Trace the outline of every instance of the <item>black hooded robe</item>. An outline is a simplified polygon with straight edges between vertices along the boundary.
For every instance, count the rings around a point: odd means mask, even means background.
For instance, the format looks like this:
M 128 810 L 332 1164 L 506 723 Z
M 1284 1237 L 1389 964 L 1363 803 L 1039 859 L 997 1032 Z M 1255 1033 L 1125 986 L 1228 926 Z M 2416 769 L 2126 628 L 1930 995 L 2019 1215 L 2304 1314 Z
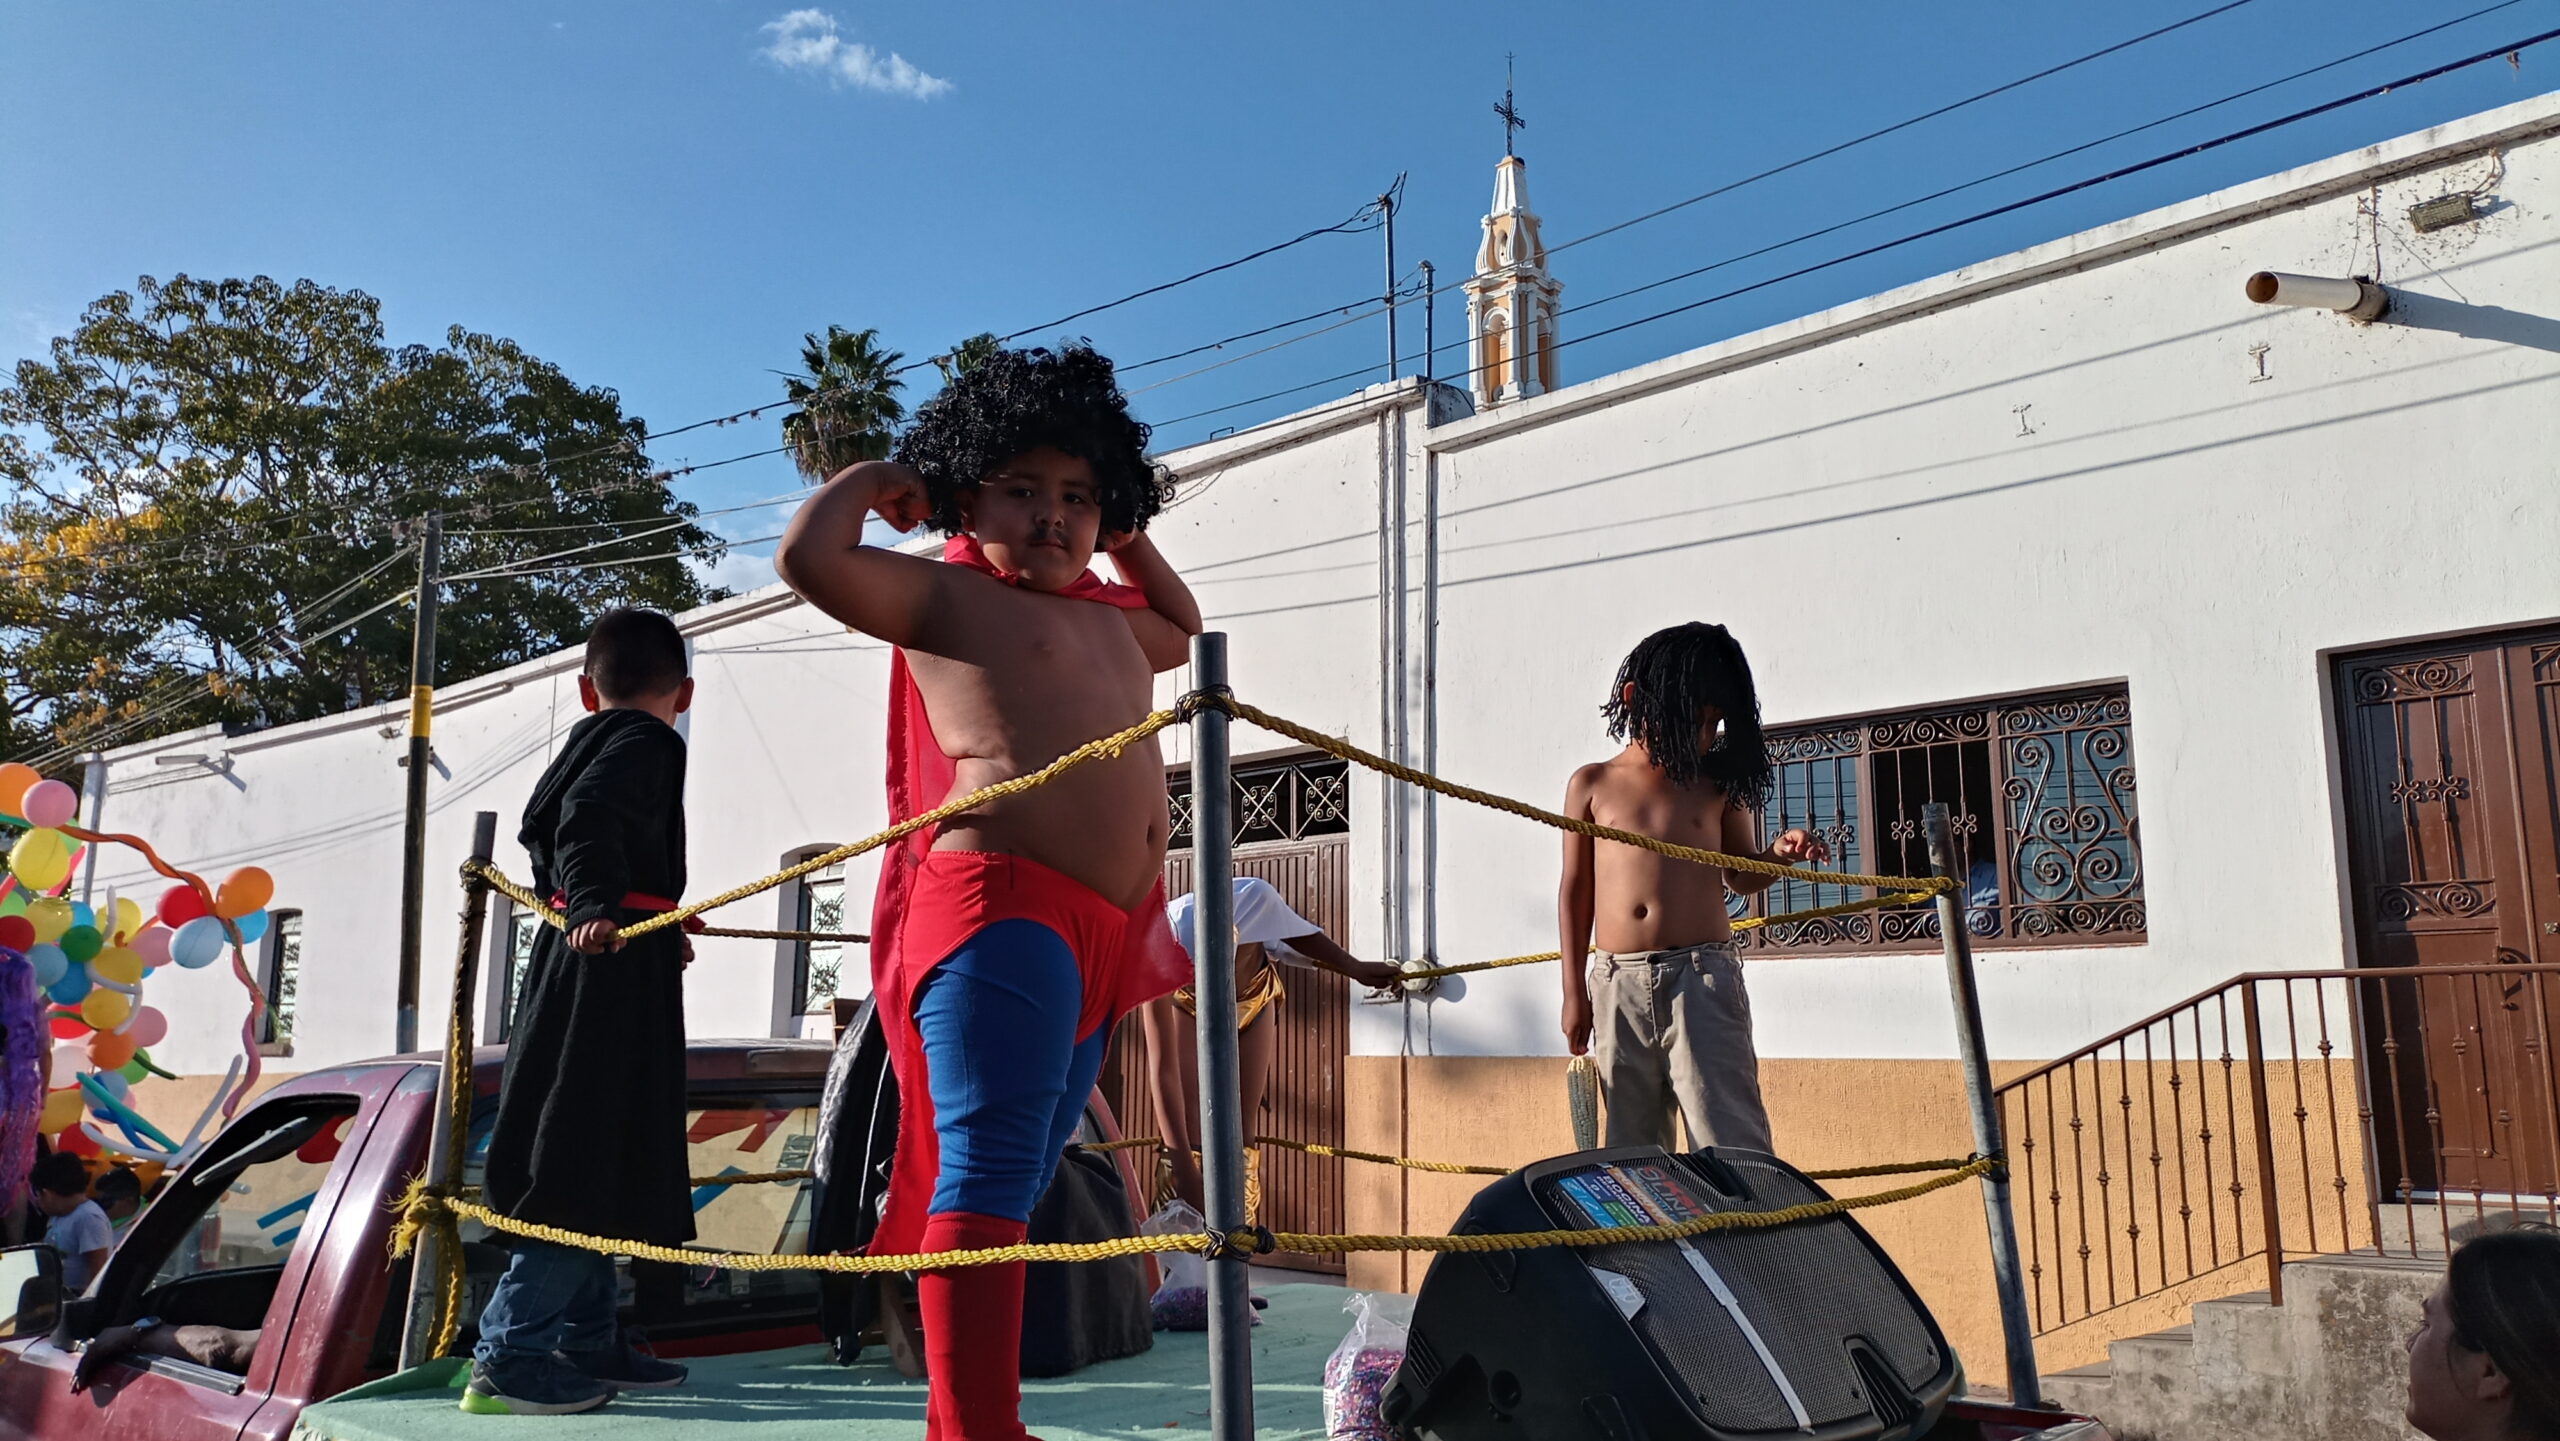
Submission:
M 678 1245 L 695 1238 L 686 1139 L 686 1037 L 682 1003 L 683 933 L 673 926 L 632 940 L 619 950 L 588 957 L 569 949 L 564 931 L 545 925 L 536 936 L 510 1041 L 483 1183 L 487 1204 L 510 1217 L 609 1237 Z M 683 792 L 687 750 L 677 731 L 645 712 L 606 708 L 578 722 L 535 788 L 518 838 L 530 854 L 536 893 L 564 897 L 567 928 L 604 916 L 628 926 L 650 913 L 621 904 L 631 892 L 678 901 L 685 883 Z

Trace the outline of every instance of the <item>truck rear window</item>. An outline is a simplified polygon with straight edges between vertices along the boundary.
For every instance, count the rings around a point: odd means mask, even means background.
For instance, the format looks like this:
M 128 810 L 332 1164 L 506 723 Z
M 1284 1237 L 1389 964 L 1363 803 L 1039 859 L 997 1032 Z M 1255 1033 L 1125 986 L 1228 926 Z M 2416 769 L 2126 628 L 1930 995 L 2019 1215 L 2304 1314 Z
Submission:
M 808 1170 L 818 1128 L 817 1095 L 806 1091 L 738 1094 L 701 1098 L 687 1116 L 692 1194 L 701 1264 L 683 1266 L 618 1259 L 626 1320 L 655 1338 L 672 1339 L 812 1324 L 816 1316 L 819 1286 L 814 1272 L 745 1272 L 719 1265 L 718 1251 L 797 1254 L 807 1248 L 811 1183 L 804 1179 L 733 1182 L 719 1179 Z M 463 1233 L 471 1290 L 465 1313 L 474 1325 L 505 1260 L 512 1237 L 466 1222 Z M 485 1107 L 474 1123 L 466 1183 L 479 1185 L 494 1111 Z M 465 1340 L 477 1339 L 466 1324 Z

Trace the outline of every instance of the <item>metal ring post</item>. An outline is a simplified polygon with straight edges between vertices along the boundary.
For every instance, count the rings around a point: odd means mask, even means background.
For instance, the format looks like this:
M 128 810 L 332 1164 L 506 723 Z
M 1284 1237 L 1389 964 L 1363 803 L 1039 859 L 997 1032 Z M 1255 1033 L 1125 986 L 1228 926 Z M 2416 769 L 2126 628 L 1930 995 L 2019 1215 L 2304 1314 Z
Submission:
M 1235 961 L 1229 716 L 1222 710 L 1203 706 L 1193 718 L 1192 819 L 1194 842 L 1194 961 L 1205 1202 L 1211 1227 L 1224 1236 L 1245 1225 L 1244 1131 L 1240 1111 Z M 1213 1441 L 1253 1441 L 1254 1427 L 1249 1270 L 1245 1256 L 1230 1254 L 1208 1263 L 1211 1430 Z M 1226 636 L 1210 631 L 1192 639 L 1192 683 L 1194 690 L 1223 693 L 1227 689 Z
M 439 1279 L 448 1261 L 443 1251 L 453 1237 L 443 1226 L 429 1225 L 421 1229 L 413 1255 L 409 1295 L 398 1365 L 404 1370 L 433 1359 L 428 1353 L 436 1342 L 439 1317 Z M 451 1134 L 456 1086 L 468 1097 L 472 1084 L 468 1049 L 459 1076 L 448 1062 L 439 1066 L 425 1173 L 428 1184 L 437 1194 L 448 1195 L 462 1182 L 462 1151 Z M 477 986 L 483 926 L 490 887 L 475 871 L 466 881 L 451 1024 L 466 1027 Z M 471 858 L 482 865 L 491 862 L 498 815 L 484 811 L 475 813 Z
M 1937 904 L 1976 1152 L 1983 1156 L 2003 1156 L 2001 1131 L 1964 911 L 1964 877 L 1957 872 L 1948 806 L 1933 801 L 1924 806 L 1923 821 L 1932 874 L 1955 883 L 1938 894 Z M 2012 1405 L 2032 1408 L 2042 1405 L 2040 1380 L 2005 1164 L 1981 1175 L 1993 1271 L 2001 1313 L 2008 1383 Z

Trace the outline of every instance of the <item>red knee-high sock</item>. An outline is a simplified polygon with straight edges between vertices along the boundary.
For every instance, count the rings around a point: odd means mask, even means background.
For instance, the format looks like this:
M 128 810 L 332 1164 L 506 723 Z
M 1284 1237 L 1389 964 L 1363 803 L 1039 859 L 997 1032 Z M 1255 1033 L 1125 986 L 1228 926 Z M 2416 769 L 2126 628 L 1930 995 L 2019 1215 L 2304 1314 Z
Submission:
M 1027 1441 L 1020 1417 L 1020 1356 L 1025 1268 L 1022 1262 L 924 1271 L 917 1284 L 929 1376 L 928 1441 Z M 959 1212 L 932 1214 L 924 1230 L 921 1249 L 928 1252 L 991 1248 L 1021 1243 L 1027 1230 L 1023 1221 Z

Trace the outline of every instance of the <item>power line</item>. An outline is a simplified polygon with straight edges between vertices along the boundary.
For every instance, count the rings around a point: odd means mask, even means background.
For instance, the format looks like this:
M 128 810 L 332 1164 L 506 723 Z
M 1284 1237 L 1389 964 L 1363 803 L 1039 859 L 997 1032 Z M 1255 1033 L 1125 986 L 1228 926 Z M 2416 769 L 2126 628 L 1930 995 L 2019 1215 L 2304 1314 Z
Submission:
M 1116 373 L 1124 376 L 1133 372 L 1220 348 L 1227 345 L 1340 314 L 1366 306 L 1379 304 L 1379 297 L 1365 297 L 1356 301 L 1305 315 L 1135 363 L 1115 366 Z M 2511 0 L 2512 4 L 2523 0 Z
M 1304 342 L 1385 313 L 1391 308 L 1388 304 L 1381 302 L 1328 325 L 1181 373 L 1175 376 L 1126 392 L 1132 396 L 1163 388 L 1194 377 Z M 1394 293 L 1398 301 L 1417 294 L 1420 287 L 1406 286 Z
M 2525 0 L 2499 0 L 2501 2 L 2198 105 L 1954 185 L 1747 252 L 1594 299 L 1559 308 L 1558 316 L 1576 313 L 1723 268 L 1995 181 L 2288 84 L 2513 6 Z
M 530 569 L 502 568 L 447 577 L 449 581 L 525 577 L 612 568 L 675 559 L 698 559 L 717 552 L 775 542 L 782 538 L 782 532 L 767 536 L 721 541 L 710 544 L 641 556 L 570 563 Z
M 1088 307 L 1048 322 L 1018 330 L 998 338 L 1000 344 L 1057 327 L 1230 270 L 1313 239 L 1332 234 L 1364 233 L 1381 225 L 1381 202 L 1370 202 L 1343 222 L 1305 232 L 1287 241 L 1272 245 L 1238 258 L 1194 272 L 1178 279 L 1151 286 L 1102 304 Z M 2234 0 L 2236 4 L 2250 0 Z
M 2107 56 L 2246 6 L 2254 0 L 2230 0 L 2213 8 L 1932 109 L 1809 154 L 1550 247 L 1549 255 L 1616 233 L 1726 193 L 1793 170 Z
M 27 760 L 39 769 L 85 751 L 97 751 L 204 698 L 211 690 L 197 690 L 196 684 L 225 673 L 222 667 L 200 667 L 192 677 L 174 677 L 153 685 L 132 703 L 144 708 L 82 737 L 78 743 L 58 745 Z M 283 636 L 283 622 L 234 651 L 244 669 L 279 659 L 278 644 L 297 651 L 345 631 L 383 611 L 412 599 L 405 585 L 372 606 L 319 632 L 299 637 Z M 332 595 L 339 597 L 387 567 L 387 562 Z M 406 549 L 390 558 L 395 561 L 407 555 Z M 318 607 L 305 608 L 305 619 Z
M 2553 29 L 2374 86 L 2355 93 L 2076 182 L 1778 275 L 1601 330 L 1555 343 L 1556 350 L 1617 333 L 1959 229 L 2199 154 L 2457 71 L 2512 55 L 2559 37 L 2560 29 Z M 1198 411 L 1156 424 L 1163 428 L 1354 379 L 1386 367 L 1373 364 L 1256 397 Z M 1319 417 L 1334 409 L 1354 408 L 1365 401 L 1353 396 L 1339 403 L 1262 423 L 1266 426 Z M 1469 343 L 1461 339 L 1434 348 L 1431 354 L 1460 348 Z M 1397 359 L 1398 367 L 1423 357 L 1418 352 Z M 1795 238 L 1799 240 L 1840 228 L 1833 226 Z

